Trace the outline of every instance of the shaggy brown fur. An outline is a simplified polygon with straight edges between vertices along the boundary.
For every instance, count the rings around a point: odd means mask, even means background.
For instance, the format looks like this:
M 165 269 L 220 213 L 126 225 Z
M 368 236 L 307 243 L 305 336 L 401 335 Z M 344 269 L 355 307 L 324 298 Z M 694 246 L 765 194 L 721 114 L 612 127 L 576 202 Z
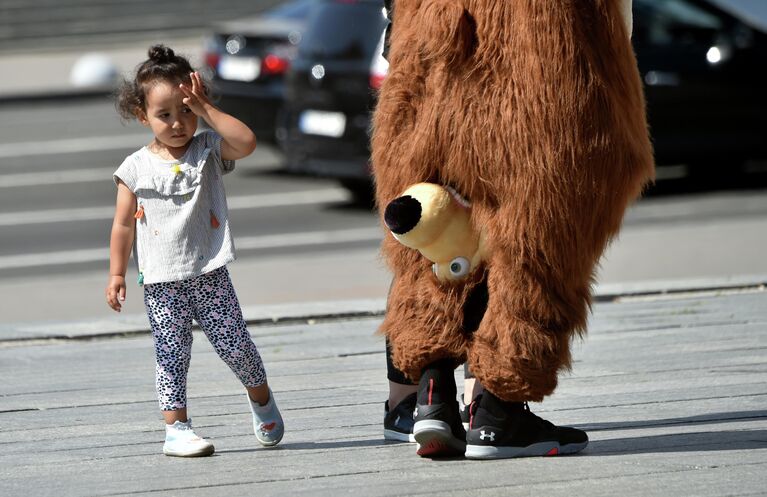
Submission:
M 653 176 L 652 152 L 646 125 L 643 93 L 631 44 L 616 0 L 395 0 L 390 53 L 390 71 L 382 89 L 374 120 L 373 161 L 379 211 L 411 184 L 424 181 L 453 186 L 473 204 L 473 223 L 487 230 L 488 254 L 484 275 L 477 275 L 466 284 L 444 286 L 432 275 L 429 262 L 387 235 L 382 250 L 395 276 L 382 329 L 391 341 L 394 363 L 411 378 L 417 380 L 423 367 L 439 358 L 468 359 L 471 369 L 484 387 L 506 401 L 538 401 L 555 390 L 558 372 L 571 366 L 570 341 L 585 329 L 595 268 L 609 240 L 618 232 L 625 209 Z M 473 285 L 486 276 L 490 300 L 478 330 L 472 335 L 463 330 L 463 304 Z

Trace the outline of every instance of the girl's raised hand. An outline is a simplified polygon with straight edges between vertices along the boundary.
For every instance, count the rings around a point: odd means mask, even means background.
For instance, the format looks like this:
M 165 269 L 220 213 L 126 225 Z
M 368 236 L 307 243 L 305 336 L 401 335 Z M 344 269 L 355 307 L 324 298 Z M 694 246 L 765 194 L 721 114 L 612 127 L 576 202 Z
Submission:
M 180 83 L 179 87 L 186 96 L 183 100 L 183 103 L 189 107 L 196 115 L 203 117 L 207 114 L 206 105 L 212 105 L 205 92 L 205 87 L 199 74 L 197 71 L 190 73 L 191 84 L 191 88 L 184 83 Z

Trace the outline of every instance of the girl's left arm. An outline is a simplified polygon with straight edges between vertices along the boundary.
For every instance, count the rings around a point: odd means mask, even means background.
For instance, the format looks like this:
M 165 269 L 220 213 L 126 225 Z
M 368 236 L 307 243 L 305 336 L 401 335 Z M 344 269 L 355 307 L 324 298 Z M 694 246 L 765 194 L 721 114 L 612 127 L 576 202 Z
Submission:
M 205 94 L 201 79 L 197 71 L 190 74 L 192 84 L 191 88 L 182 83 L 179 86 L 186 96 L 183 101 L 197 116 L 201 117 L 222 137 L 221 148 L 221 159 L 226 160 L 237 160 L 249 155 L 256 149 L 256 137 L 249 127 L 234 117 L 220 110 L 212 104 Z

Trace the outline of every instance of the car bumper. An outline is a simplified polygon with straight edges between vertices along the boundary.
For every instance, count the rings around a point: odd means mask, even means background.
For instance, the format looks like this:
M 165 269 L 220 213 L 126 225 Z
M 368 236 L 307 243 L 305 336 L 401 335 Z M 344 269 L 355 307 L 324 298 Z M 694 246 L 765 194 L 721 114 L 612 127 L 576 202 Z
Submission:
M 288 159 L 286 163 L 286 170 L 290 172 L 305 174 L 329 178 L 340 179 L 368 180 L 371 175 L 371 170 L 369 158 L 365 157 L 351 159 L 325 159 L 309 158 L 301 160 L 292 160 Z

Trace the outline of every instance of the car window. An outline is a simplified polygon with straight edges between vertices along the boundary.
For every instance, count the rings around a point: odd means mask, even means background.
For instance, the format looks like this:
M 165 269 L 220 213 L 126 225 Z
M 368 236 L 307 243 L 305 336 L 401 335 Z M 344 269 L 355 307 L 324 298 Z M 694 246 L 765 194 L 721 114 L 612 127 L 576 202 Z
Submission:
M 704 43 L 710 41 L 713 34 L 723 29 L 724 21 L 721 17 L 697 4 L 686 0 L 634 0 L 635 37 L 644 42 L 657 45 Z
M 320 4 L 313 12 L 304 38 L 299 49 L 299 56 L 341 59 L 368 59 L 372 57 L 379 40 L 380 34 L 385 26 L 385 19 L 382 8 L 382 2 L 350 2 L 328 1 Z

